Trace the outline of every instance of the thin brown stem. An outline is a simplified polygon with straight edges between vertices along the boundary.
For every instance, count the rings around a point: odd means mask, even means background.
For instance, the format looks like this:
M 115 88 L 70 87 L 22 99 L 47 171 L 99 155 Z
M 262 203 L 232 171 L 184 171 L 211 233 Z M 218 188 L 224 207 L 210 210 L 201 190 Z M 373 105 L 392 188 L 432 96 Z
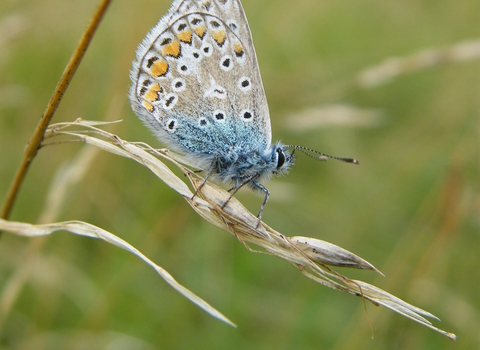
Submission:
M 80 40 L 65 69 L 37 126 L 33 134 L 25 148 L 21 161 L 8 190 L 0 211 L 0 217 L 4 219 L 8 218 L 11 212 L 14 203 L 30 165 L 36 154 L 43 140 L 44 134 L 53 116 L 61 101 L 62 97 L 82 60 L 95 32 L 109 5 L 112 0 L 101 0 L 100 4 L 87 27 Z

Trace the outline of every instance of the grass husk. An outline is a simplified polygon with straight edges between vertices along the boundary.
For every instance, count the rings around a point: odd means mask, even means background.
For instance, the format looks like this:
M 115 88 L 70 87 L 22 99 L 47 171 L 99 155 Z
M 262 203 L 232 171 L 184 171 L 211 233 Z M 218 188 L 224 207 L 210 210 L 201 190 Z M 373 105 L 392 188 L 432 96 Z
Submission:
M 264 253 L 278 257 L 293 264 L 306 276 L 320 284 L 330 288 L 360 297 L 371 302 L 375 305 L 382 305 L 455 341 L 456 335 L 437 328 L 425 317 L 437 319 L 434 315 L 410 304 L 379 288 L 362 281 L 351 279 L 331 268 L 340 266 L 372 271 L 382 274 L 372 264 L 350 252 L 333 244 L 309 237 L 289 237 L 276 231 L 264 223 L 258 221 L 257 217 L 251 213 L 234 197 L 225 204 L 230 195 L 227 191 L 208 181 L 200 188 L 203 178 L 184 165 L 187 161 L 182 157 L 167 150 L 157 150 L 144 143 L 134 143 L 123 140 L 99 127 L 108 123 L 83 121 L 79 119 L 74 122 L 53 124 L 47 130 L 43 146 L 54 144 L 57 137 L 68 137 L 70 141 L 80 141 L 108 152 L 134 160 L 146 167 L 184 198 L 197 213 L 210 223 L 233 235 L 251 251 Z M 0 229 L 20 235 L 31 237 L 47 235 L 60 230 L 84 236 L 101 239 L 109 243 L 133 253 L 154 269 L 170 286 L 211 315 L 233 326 L 234 324 L 214 308 L 180 284 L 165 270 L 153 262 L 126 241 L 103 229 L 81 221 L 71 221 L 39 225 L 0 220 Z M 165 160 L 182 171 L 186 178 L 180 179 L 164 162 Z

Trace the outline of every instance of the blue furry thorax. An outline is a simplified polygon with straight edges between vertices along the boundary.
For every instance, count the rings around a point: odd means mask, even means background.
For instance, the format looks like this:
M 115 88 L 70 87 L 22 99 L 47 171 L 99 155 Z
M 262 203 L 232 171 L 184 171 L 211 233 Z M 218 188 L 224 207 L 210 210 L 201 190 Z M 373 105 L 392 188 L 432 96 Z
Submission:
M 266 151 L 252 150 L 245 152 L 241 152 L 241 150 L 232 150 L 229 152 L 220 152 L 213 157 L 212 166 L 212 175 L 223 182 L 231 182 L 234 187 L 237 186 L 246 179 L 253 176 L 261 182 L 267 179 L 273 175 L 283 174 L 287 172 L 289 168 L 293 165 L 294 157 L 280 142 L 272 145 Z

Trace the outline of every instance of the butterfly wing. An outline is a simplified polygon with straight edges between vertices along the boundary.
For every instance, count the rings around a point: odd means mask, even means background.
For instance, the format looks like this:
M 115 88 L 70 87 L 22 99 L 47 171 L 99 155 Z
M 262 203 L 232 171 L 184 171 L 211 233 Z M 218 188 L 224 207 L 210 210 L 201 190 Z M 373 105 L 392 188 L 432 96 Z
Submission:
M 264 151 L 271 145 L 271 130 L 269 112 L 250 31 L 241 3 L 237 0 L 205 0 L 201 1 L 175 0 L 169 11 L 149 33 L 140 45 L 131 72 L 132 86 L 130 90 L 130 99 L 135 112 L 157 135 L 159 139 L 175 150 L 188 154 L 203 155 L 212 155 L 233 150 L 241 152 Z

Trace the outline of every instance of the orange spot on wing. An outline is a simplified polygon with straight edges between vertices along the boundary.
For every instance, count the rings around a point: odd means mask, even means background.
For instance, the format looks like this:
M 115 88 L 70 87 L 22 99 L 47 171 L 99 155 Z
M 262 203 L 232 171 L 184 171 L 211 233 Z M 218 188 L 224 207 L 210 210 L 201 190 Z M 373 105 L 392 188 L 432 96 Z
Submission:
M 190 45 L 192 38 L 192 32 L 189 30 L 185 30 L 177 34 L 178 39 L 183 42 L 185 43 L 189 43 Z
M 154 110 L 154 108 L 152 104 L 146 101 L 143 101 L 143 105 L 151 114 Z
M 222 46 L 224 43 L 226 39 L 226 32 L 223 30 L 219 30 L 217 31 L 212 31 L 212 36 L 215 41 L 216 41 L 219 46 Z
M 157 101 L 160 99 L 159 93 L 163 92 L 162 88 L 160 87 L 158 83 L 152 85 L 144 95 L 143 97 L 150 102 Z
M 180 43 L 177 41 L 171 41 L 171 42 L 167 44 L 162 47 L 162 54 L 165 56 L 173 56 L 171 57 L 177 58 L 180 54 Z
M 199 37 L 203 39 L 204 36 L 206 31 L 206 27 L 203 25 L 196 27 L 194 29 L 195 32 Z
M 244 53 L 243 47 L 238 43 L 235 43 L 234 46 L 234 51 L 237 57 L 241 57 Z
M 151 72 L 154 76 L 158 77 L 162 76 L 166 74 L 168 70 L 168 64 L 166 61 L 160 60 L 158 60 L 154 62 L 151 67 Z

